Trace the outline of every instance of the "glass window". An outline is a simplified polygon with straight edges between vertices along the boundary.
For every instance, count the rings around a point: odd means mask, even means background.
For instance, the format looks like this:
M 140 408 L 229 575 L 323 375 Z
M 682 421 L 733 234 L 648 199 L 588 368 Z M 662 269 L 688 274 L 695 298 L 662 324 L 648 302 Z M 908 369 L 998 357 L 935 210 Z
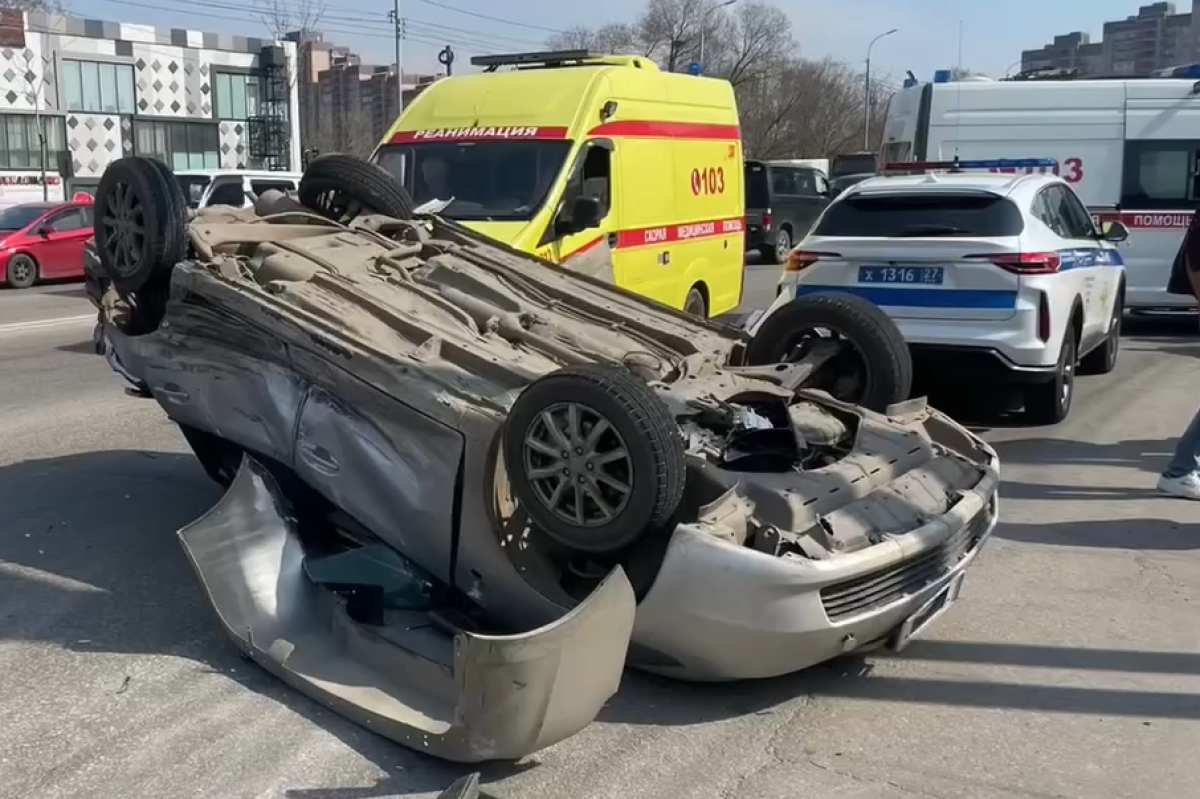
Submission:
M 563 169 L 571 144 L 567 141 L 510 141 L 436 142 L 388 145 L 380 149 L 376 162 L 404 184 L 417 204 L 433 199 L 454 200 L 443 212 L 450 218 L 467 221 L 510 221 L 531 219 L 544 202 L 551 186 Z
M 98 64 L 100 87 L 100 100 L 101 110 L 108 113 L 115 113 L 117 109 L 117 88 L 116 65 L 107 63 Z
M 215 110 L 217 118 L 224 119 L 244 120 L 257 115 L 259 102 L 258 81 L 257 76 L 237 73 L 223 73 L 217 72 L 215 76 L 216 106 Z
M 788 196 L 797 194 L 794 170 L 772 166 L 771 171 L 772 190 L 775 195 L 783 195 Z
M 134 141 L 136 154 L 155 157 L 170 165 L 173 170 L 204 169 L 217 168 L 218 130 L 214 123 L 177 122 L 161 120 L 134 119 Z
M 64 60 L 62 64 L 62 80 L 65 98 L 66 108 L 71 109 L 81 108 L 83 103 L 80 62 Z
M 215 185 L 205 206 L 225 205 L 241 207 L 245 204 L 245 194 L 241 178 L 227 179 Z
M 803 170 L 795 170 L 795 179 L 797 194 L 809 196 L 816 194 L 816 185 L 813 177 L 813 173 Z
M 1069 187 L 1060 184 L 1051 188 L 1052 196 L 1057 199 L 1060 214 L 1069 238 L 1076 239 L 1092 239 L 1097 237 L 1091 215 L 1076 195 Z
M 10 155 L 10 168 L 27 168 L 34 165 L 30 159 L 27 135 L 27 126 L 23 117 L 9 117 L 7 127 L 7 138 Z
M 1146 141 L 1127 141 L 1125 152 L 1121 205 L 1129 209 L 1184 208 L 1197 208 L 1200 194 L 1197 178 L 1197 157 L 1200 150 L 1200 140 L 1178 140 Z
M 73 209 L 50 218 L 46 223 L 56 232 L 62 232 L 73 231 L 83 229 L 88 226 L 82 209 Z
M 744 167 L 745 191 L 746 204 L 747 208 L 760 209 L 766 209 L 770 207 L 770 195 L 768 187 L 766 167 L 760 163 L 754 162 L 747 162 Z
M 976 194 L 889 194 L 885 196 L 852 195 L 846 199 L 830 205 L 814 231 L 815 235 L 832 236 L 892 238 L 942 236 L 1017 236 L 1024 228 L 1021 212 L 1014 203 L 998 195 L 981 196 Z
M 70 111 L 94 113 L 134 113 L 135 103 L 133 69 L 132 65 L 108 62 L 85 61 L 64 59 L 62 63 L 62 77 L 66 110 Z

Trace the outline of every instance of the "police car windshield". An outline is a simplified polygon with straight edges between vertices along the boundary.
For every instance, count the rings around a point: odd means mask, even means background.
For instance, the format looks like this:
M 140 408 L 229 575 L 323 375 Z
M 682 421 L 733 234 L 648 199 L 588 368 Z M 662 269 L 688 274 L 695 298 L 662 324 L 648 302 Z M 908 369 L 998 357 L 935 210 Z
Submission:
M 1021 211 L 1011 201 L 996 195 L 939 192 L 866 196 L 854 195 L 829 207 L 814 231 L 817 236 L 886 238 L 933 236 L 1001 237 L 1020 235 L 1024 226 Z
M 441 214 L 462 221 L 527 221 L 537 213 L 562 168 L 571 146 L 571 141 L 561 140 L 450 142 L 422 142 L 386 145 L 377 153 L 376 162 L 400 181 L 418 205 L 434 200 L 454 200 Z

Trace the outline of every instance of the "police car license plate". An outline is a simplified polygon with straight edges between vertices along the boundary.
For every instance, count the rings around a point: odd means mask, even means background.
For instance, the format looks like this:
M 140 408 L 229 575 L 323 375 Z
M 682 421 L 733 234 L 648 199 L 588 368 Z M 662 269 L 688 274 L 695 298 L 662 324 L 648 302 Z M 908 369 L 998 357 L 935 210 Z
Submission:
M 868 284 L 904 284 L 927 285 L 942 285 L 944 277 L 944 267 L 935 267 L 865 266 L 858 269 L 858 282 Z

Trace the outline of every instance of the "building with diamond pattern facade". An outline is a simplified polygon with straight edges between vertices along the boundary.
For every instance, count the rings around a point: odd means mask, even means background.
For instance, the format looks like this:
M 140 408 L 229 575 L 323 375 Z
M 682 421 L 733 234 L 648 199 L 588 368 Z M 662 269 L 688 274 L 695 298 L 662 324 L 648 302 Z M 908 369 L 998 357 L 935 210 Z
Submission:
M 300 144 L 294 43 L 49 14 L 0 10 L 0 206 L 41 197 L 43 169 L 52 200 L 93 190 L 108 163 L 125 155 L 153 155 L 177 169 L 300 169 Z M 45 136 L 45 159 L 38 133 L 39 125 Z

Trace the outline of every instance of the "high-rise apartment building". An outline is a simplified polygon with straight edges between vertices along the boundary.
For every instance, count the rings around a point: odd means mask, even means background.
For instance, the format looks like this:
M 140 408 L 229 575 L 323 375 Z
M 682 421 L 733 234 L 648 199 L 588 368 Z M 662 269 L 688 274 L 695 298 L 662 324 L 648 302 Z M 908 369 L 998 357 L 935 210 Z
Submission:
M 377 66 L 362 63 L 362 58 L 347 48 L 327 43 L 320 32 L 291 32 L 287 37 L 298 45 L 298 96 L 302 145 L 307 150 L 349 152 L 364 155 L 377 144 L 398 114 L 396 65 Z M 439 76 L 433 75 L 416 75 L 405 73 L 403 77 L 406 106 L 427 85 Z
M 1101 40 L 1093 43 L 1087 33 L 1076 32 L 1055 36 L 1052 42 L 1038 49 L 1023 51 L 1021 61 L 1021 71 L 1044 69 L 1073 69 L 1084 75 L 1144 76 L 1155 70 L 1200 61 L 1200 8 L 1178 14 L 1174 2 L 1157 2 L 1139 8 L 1137 15 L 1125 19 L 1105 22 Z

